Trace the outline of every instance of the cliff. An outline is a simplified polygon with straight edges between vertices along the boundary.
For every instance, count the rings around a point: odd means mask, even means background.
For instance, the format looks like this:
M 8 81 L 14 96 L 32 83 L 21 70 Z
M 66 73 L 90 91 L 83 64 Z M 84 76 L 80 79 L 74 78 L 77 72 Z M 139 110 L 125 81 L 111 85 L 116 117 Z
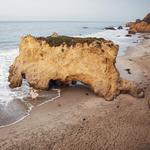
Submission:
M 116 68 L 115 64 L 118 51 L 118 45 L 115 45 L 113 42 L 105 40 L 101 38 L 76 38 L 64 36 L 59 36 L 56 34 L 47 38 L 41 37 L 26 36 L 21 39 L 19 56 L 15 59 L 14 63 L 10 66 L 9 75 L 10 87 L 14 88 L 20 86 L 21 86 L 23 78 L 24 78 L 28 81 L 29 85 L 37 89 L 41 89 L 45 90 L 51 88 L 55 85 L 69 84 L 73 81 L 80 81 L 85 84 L 90 86 L 93 91 L 99 96 L 103 97 L 107 100 L 113 100 L 120 92 L 127 93 L 139 97 L 143 96 L 142 92 L 135 83 L 121 79 L 119 73 Z
M 135 22 L 131 22 L 126 25 L 128 28 L 129 26 L 129 33 L 134 34 L 138 32 L 141 33 L 150 33 L 150 13 L 146 15 L 143 20 L 137 19 L 137 21 Z

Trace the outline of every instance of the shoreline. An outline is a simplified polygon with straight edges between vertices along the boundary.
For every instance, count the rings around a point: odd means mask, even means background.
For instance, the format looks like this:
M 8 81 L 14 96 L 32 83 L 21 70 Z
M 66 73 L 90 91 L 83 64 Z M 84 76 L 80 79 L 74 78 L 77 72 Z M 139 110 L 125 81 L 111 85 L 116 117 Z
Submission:
M 113 31 L 109 30 L 102 30 L 102 31 L 95 34 L 86 35 L 83 37 L 90 36 L 94 36 L 99 37 L 106 35 L 107 35 L 107 40 L 111 40 L 112 37 L 112 41 L 114 39 L 119 42 L 119 38 L 121 38 L 120 45 L 121 45 L 121 49 L 120 47 L 119 50 L 118 57 L 122 56 L 125 52 L 124 48 L 125 50 L 129 44 L 135 45 L 134 42 L 134 41 L 137 40 L 138 35 L 137 37 L 137 35 L 132 37 L 125 37 L 125 36 L 127 33 L 126 28 L 125 28 L 121 30 L 117 29 L 117 28 L 116 26 L 116 30 Z M 11 124 L 15 124 L 15 122 L 19 122 L 19 120 L 21 120 L 26 117 L 26 112 L 28 116 L 28 110 L 26 111 L 23 110 L 22 113 L 24 113 L 24 115 L 21 114 L 19 119 L 18 120 L 17 115 L 8 114 L 8 116 L 6 114 L 6 119 L 6 120 L 10 120 L 9 119 L 7 119 L 8 117 L 11 118 L 11 120 L 14 120 L 10 122 L 9 121 L 7 122 L 8 126 Z M 36 106 L 40 102 L 41 104 L 46 103 L 49 101 L 52 101 L 52 99 L 49 100 L 49 97 L 48 100 L 42 101 L 44 100 L 40 100 L 39 101 L 40 97 L 37 102 L 34 102 Z M 2 106 L 0 109 L 2 109 L 0 112 L 2 113 L 6 113 L 7 114 L 7 112 L 9 113 L 9 110 L 7 110 L 3 112 L 3 110 Z M 26 98 L 24 99 L 27 99 L 27 103 L 32 106 L 32 103 L 30 103 L 30 98 Z M 2 122 L 4 124 L 3 121 L 2 121 L 0 123 L 0 129 L 3 126 L 5 127 L 5 125 L 3 125 L 2 126 Z M 16 92 L 21 91 L 19 92 L 25 93 L 19 88 Z M 11 109 L 11 108 L 13 104 L 10 104 L 9 108 L 7 109 Z M 4 120 L 4 121 L 5 123 L 5 119 L 4 118 L 2 115 L 2 119 L 0 118 L 1 120 Z M 109 35 L 106 34 L 110 32 L 111 33 L 109 38 Z M 17 109 L 20 107 L 16 105 L 16 109 Z M 23 95 L 26 97 L 27 97 L 27 94 L 26 96 L 23 93 L 22 97 Z M 18 54 L 16 53 L 18 52 L 14 51 L 15 54 Z M 21 88 L 24 89 L 26 89 L 26 87 Z M 6 53 L 8 53 L 7 50 Z M 23 100 L 22 100 L 23 102 L 25 101 Z M 130 42 L 128 41 L 131 40 Z M 7 84 L 9 83 L 4 83 Z M 56 97 L 57 99 L 57 94 Z M 42 99 L 44 98 L 43 96 Z M 30 112 L 30 107 L 29 110 Z M 12 94 L 13 96 L 13 93 Z
M 149 98 L 150 80 L 150 69 L 149 65 L 150 61 L 150 39 L 145 39 L 135 46 L 129 47 L 126 51 L 125 55 L 117 57 L 117 66 L 122 77 L 138 82 L 142 82 L 141 87 L 145 87 L 145 98 L 141 99 L 138 99 L 126 94 L 126 95 L 120 94 L 114 101 L 108 102 L 103 99 L 104 98 L 96 97 L 88 88 L 81 86 L 71 87 L 62 89 L 62 96 L 56 100 L 47 103 L 39 107 L 33 108 L 29 116 L 22 120 L 22 121 L 7 127 L 0 128 L 0 148 L 5 149 L 27 149 L 31 148 L 36 150 L 45 149 L 95 149 L 99 148 L 104 149 L 137 149 L 146 149 L 150 148 L 150 141 L 149 143 L 150 135 L 149 129 L 150 119 L 149 121 L 150 111 L 147 102 Z M 127 68 L 131 70 L 131 75 L 126 70 Z
M 60 96 L 61 98 L 61 90 L 59 89 L 52 89 L 51 92 L 53 91 L 57 91 L 58 95 L 49 99 L 50 100 L 44 100 L 44 102 L 40 102 L 38 105 L 38 102 L 35 102 L 35 104 L 32 104 L 32 100 L 30 103 L 30 98 L 26 98 L 24 101 L 24 98 L 19 100 L 25 107 L 27 107 L 26 111 L 25 111 L 23 116 L 19 119 L 16 120 L 14 116 L 14 119 L 17 121 L 12 121 L 12 123 L 8 123 L 5 125 L 0 125 L 0 129 L 3 128 L 8 127 L 12 125 L 14 125 L 20 122 L 26 118 L 26 117 L 30 116 L 32 109 L 36 107 L 36 108 L 46 104 L 47 103 L 51 102 L 59 98 Z M 37 100 L 36 100 L 34 101 L 39 101 Z

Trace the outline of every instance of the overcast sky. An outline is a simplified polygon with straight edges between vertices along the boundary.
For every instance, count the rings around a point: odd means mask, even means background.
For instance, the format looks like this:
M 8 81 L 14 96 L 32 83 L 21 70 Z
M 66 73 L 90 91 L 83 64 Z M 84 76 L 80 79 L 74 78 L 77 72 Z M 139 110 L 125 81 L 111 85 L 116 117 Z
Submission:
M 150 0 L 0 0 L 0 20 L 68 20 L 77 21 L 75 20 L 84 21 L 128 21 L 133 20 L 137 18 L 143 18 L 145 14 L 147 14 L 150 10 Z

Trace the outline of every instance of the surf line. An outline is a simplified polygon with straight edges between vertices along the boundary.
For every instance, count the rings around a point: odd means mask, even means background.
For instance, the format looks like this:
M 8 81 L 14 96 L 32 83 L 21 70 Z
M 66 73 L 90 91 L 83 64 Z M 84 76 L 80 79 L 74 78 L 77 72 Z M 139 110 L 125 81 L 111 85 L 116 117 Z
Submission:
M 26 117 L 30 116 L 30 112 L 31 112 L 34 106 L 30 104 L 28 102 L 28 105 L 30 105 L 29 110 L 28 110 L 26 115 L 14 122 L 10 124 L 6 125 L 4 125 L 0 126 L 0 129 L 5 127 L 9 127 L 10 126 L 18 123 L 25 119 Z M 58 92 L 58 96 L 55 97 L 48 100 L 47 101 L 40 104 L 34 107 L 39 107 L 49 102 L 51 102 L 55 100 L 60 97 L 61 97 L 61 90 L 59 89 L 52 89 L 53 91 L 57 91 Z

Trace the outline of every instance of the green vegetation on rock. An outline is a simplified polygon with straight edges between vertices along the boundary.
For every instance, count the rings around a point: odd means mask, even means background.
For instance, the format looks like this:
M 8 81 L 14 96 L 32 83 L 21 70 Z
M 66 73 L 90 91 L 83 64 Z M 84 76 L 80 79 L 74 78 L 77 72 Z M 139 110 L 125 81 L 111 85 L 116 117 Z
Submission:
M 81 43 L 81 44 L 85 43 L 89 44 L 95 41 L 100 42 L 100 44 L 102 40 L 104 43 L 104 39 L 102 38 L 82 38 L 76 37 L 62 36 L 52 37 L 54 36 L 50 36 L 48 37 L 38 37 L 35 39 L 39 40 L 43 40 L 47 42 L 50 46 L 59 46 L 63 44 L 66 44 L 68 46 L 73 46 L 77 44 L 77 43 Z

